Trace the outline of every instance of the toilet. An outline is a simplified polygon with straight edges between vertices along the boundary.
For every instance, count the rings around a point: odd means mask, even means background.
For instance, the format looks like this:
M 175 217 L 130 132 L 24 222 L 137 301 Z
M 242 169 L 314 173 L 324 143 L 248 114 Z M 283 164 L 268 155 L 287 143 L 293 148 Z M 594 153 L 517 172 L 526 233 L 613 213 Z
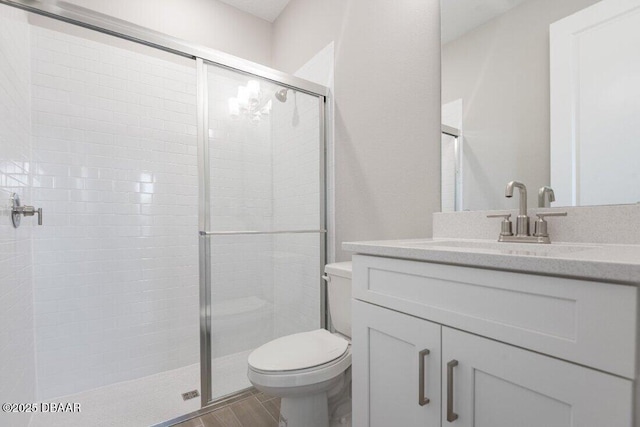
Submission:
M 325 278 L 327 282 L 328 305 L 332 323 L 335 329 L 334 333 L 321 329 L 285 336 L 266 343 L 252 352 L 248 359 L 248 378 L 255 388 L 269 395 L 281 398 L 279 427 L 310 427 L 351 426 L 351 343 L 351 261 L 325 265 Z

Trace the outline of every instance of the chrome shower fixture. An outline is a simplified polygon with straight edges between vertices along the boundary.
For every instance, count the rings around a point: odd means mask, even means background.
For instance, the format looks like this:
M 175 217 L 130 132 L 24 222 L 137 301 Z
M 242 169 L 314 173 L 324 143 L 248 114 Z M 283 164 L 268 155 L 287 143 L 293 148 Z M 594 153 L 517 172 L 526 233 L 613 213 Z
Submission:
M 37 215 L 38 219 L 38 225 L 42 225 L 42 208 L 36 208 L 32 206 L 21 205 L 20 196 L 16 193 L 11 193 L 11 217 L 14 228 L 19 228 L 21 221 L 21 216 L 32 216 Z
M 275 96 L 280 102 L 284 102 L 283 103 L 287 101 L 287 91 L 290 89 L 286 88 L 283 88 L 275 92 Z

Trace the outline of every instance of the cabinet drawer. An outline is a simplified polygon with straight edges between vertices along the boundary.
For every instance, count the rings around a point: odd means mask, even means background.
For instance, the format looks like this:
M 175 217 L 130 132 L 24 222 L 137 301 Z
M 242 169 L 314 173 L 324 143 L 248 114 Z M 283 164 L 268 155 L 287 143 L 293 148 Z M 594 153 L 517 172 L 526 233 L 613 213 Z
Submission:
M 637 287 L 578 280 L 437 264 L 424 262 L 356 255 L 353 259 L 353 297 L 362 300 L 463 330 L 623 376 L 632 379 L 636 379 L 637 299 Z

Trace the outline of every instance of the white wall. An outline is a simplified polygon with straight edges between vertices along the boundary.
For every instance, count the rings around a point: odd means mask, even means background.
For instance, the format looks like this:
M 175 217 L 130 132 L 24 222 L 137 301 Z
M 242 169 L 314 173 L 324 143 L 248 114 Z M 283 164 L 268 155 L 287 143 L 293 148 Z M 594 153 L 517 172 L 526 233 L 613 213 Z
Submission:
M 537 206 L 537 190 L 550 182 L 549 135 L 550 131 L 549 118 L 549 25 L 557 20 L 592 4 L 598 0 L 530 0 L 442 47 L 442 104 L 461 98 L 464 105 L 463 209 L 468 210 L 500 209 L 516 206 L 517 201 L 504 198 L 505 185 L 512 180 L 520 180 L 529 188 L 529 206 Z
M 341 251 L 342 241 L 429 236 L 431 232 L 431 213 L 440 210 L 440 121 L 439 0 L 391 2 L 380 0 L 335 0 L 319 2 L 312 0 L 293 0 L 274 23 L 273 46 L 273 67 L 289 72 L 294 71 L 331 41 L 335 42 L 335 88 L 336 260 L 349 259 L 351 254 Z
M 0 10 L 0 97 L 0 339 L 0 402 L 28 403 L 34 401 L 36 388 L 35 367 L 31 239 L 34 218 L 24 218 L 20 228 L 14 229 L 11 223 L 9 198 L 13 191 L 21 196 L 23 204 L 32 204 L 32 194 L 30 190 L 31 154 L 31 64 L 29 52 L 31 34 L 25 14 L 21 11 L 1 5 Z M 0 424 L 4 426 L 27 426 L 31 415 L 0 412 Z
M 272 47 L 272 67 L 286 72 L 293 73 L 331 42 L 334 42 L 334 50 L 339 49 L 343 28 L 346 24 L 346 14 L 351 0 L 291 0 L 273 24 Z
M 271 64 L 271 23 L 216 0 L 67 0 L 71 3 L 87 8 L 192 42 L 212 48 L 268 66 Z
M 129 42 L 112 43 L 112 39 L 92 33 L 83 38 L 34 25 L 31 49 L 33 68 L 33 198 L 44 211 L 45 225 L 33 231 L 34 283 L 39 399 L 46 399 L 169 370 L 198 362 L 198 293 L 197 176 L 195 105 L 195 63 L 137 46 L 128 50 Z M 74 34 L 89 32 L 73 29 Z
M 640 105 L 636 96 L 640 91 L 640 58 L 636 53 L 640 44 L 640 16 L 637 12 L 638 3 L 606 1 L 580 11 L 551 25 L 551 182 L 556 200 L 551 206 L 582 206 L 593 205 L 634 204 L 640 202 L 640 169 L 637 164 L 640 157 L 640 121 Z

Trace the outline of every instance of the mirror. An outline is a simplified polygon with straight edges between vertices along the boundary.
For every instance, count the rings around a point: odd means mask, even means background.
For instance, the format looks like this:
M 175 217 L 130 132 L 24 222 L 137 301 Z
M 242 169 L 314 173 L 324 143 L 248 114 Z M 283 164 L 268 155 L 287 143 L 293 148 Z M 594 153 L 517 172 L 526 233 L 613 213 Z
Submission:
M 640 0 L 442 0 L 442 211 L 516 208 L 517 201 L 504 198 L 506 182 L 517 180 L 527 184 L 529 207 L 539 206 L 538 190 L 547 185 L 554 189 L 556 201 L 550 206 L 575 206 L 640 203 Z

